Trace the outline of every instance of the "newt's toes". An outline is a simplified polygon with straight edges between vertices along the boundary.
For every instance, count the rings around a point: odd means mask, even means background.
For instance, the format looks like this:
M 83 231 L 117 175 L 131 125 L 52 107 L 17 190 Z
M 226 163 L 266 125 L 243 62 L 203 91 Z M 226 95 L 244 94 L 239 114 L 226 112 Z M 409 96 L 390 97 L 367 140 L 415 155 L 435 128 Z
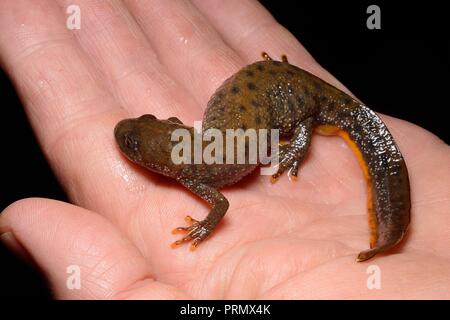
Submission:
M 184 233 L 185 232 L 190 232 L 194 229 L 196 224 L 200 222 L 196 220 L 189 215 L 185 217 L 185 221 L 191 225 L 187 227 L 178 227 L 172 230 L 172 234 Z
M 298 178 L 298 176 L 299 162 L 297 159 L 291 166 L 288 172 L 289 177 L 291 181 L 296 181 Z
M 275 183 L 280 176 L 287 170 L 288 170 L 288 175 L 291 181 L 296 181 L 298 176 L 299 162 L 298 160 L 293 160 L 289 159 L 280 163 L 277 172 L 271 176 L 271 183 Z
M 191 251 L 194 251 L 200 242 L 201 242 L 209 235 L 210 231 L 205 222 L 196 220 L 189 216 L 185 216 L 185 221 L 191 224 L 190 226 L 186 227 L 179 227 L 175 228 L 172 232 L 174 234 L 182 232 L 189 232 L 186 236 L 178 240 L 171 244 L 171 247 L 174 248 L 186 242 L 193 241 L 190 248 Z
M 183 238 L 176 241 L 171 244 L 171 247 L 174 248 L 175 248 L 180 245 L 193 239 L 188 235 L 184 237 Z
M 277 155 L 279 161 L 278 165 L 278 169 L 276 173 L 271 176 L 271 183 L 275 183 L 280 176 L 287 170 L 288 171 L 288 175 L 291 181 L 295 181 L 297 178 L 300 161 L 290 152 L 290 144 L 284 144 L 279 146 L 279 151 Z

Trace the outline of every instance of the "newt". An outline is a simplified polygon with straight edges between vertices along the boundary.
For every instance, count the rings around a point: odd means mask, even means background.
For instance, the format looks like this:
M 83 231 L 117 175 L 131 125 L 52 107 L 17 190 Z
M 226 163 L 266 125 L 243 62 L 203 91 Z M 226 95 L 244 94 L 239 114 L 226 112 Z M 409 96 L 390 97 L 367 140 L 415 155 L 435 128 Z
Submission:
M 368 210 L 370 233 L 370 248 L 358 254 L 357 261 L 365 261 L 378 253 L 388 251 L 398 244 L 405 234 L 410 222 L 410 188 L 407 168 L 404 159 L 389 130 L 377 114 L 359 101 L 312 74 L 289 63 L 287 57 L 283 55 L 281 61 L 275 61 L 263 52 L 263 59 L 243 68 L 229 78 L 218 88 L 209 101 L 203 119 L 202 131 L 213 128 L 225 133 L 226 129 L 278 129 L 279 135 L 289 141 L 279 147 L 279 165 L 272 177 L 274 182 L 285 170 L 293 178 L 297 177 L 299 167 L 308 151 L 313 133 L 342 136 L 357 156 L 368 186 Z M 185 217 L 188 227 L 178 227 L 173 231 L 188 233 L 183 238 L 174 242 L 173 247 L 191 241 L 191 249 L 195 249 L 214 230 L 229 208 L 229 202 L 218 189 L 236 183 L 257 168 L 261 163 L 250 163 L 247 158 L 244 163 L 180 163 L 175 164 L 171 157 L 174 142 L 171 137 L 175 129 L 184 128 L 193 133 L 194 128 L 184 125 L 176 116 L 165 120 L 158 119 L 153 115 L 147 114 L 137 118 L 121 120 L 115 127 L 114 134 L 119 148 L 128 159 L 154 172 L 174 179 L 213 207 L 204 220 L 196 220 L 189 216 Z

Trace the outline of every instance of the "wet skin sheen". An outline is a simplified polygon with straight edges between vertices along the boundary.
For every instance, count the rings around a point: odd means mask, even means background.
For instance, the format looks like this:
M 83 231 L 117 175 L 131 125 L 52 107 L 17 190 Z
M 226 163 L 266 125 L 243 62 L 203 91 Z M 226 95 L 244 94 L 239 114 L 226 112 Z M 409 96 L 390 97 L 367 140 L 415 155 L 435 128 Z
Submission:
M 408 172 L 403 158 L 391 134 L 377 114 L 348 95 L 313 75 L 288 63 L 284 55 L 281 62 L 272 60 L 267 54 L 263 54 L 264 60 L 245 67 L 225 81 L 217 90 L 209 101 L 203 120 L 203 131 L 210 128 L 220 129 L 225 135 L 225 129 L 278 129 L 281 137 L 287 138 L 290 143 L 280 146 L 278 171 L 271 177 L 276 180 L 286 169 L 294 179 L 299 167 L 309 147 L 313 130 L 322 134 L 337 134 L 344 138 L 350 145 L 358 158 L 367 181 L 370 235 L 370 249 L 359 253 L 356 261 L 364 261 L 378 253 L 391 249 L 402 239 L 410 222 L 410 198 Z M 128 159 L 154 172 L 173 178 L 210 204 L 212 209 L 204 220 L 197 221 L 190 217 L 185 217 L 191 226 L 178 228 L 174 231 L 187 232 L 185 237 L 175 242 L 174 246 L 192 240 L 192 250 L 207 237 L 225 215 L 229 205 L 227 199 L 217 190 L 221 187 L 234 184 L 253 171 L 259 164 L 237 164 L 174 164 L 171 159 L 171 152 L 175 142 L 171 141 L 172 130 L 185 127 L 193 134 L 193 128 L 185 126 L 180 120 L 174 117 L 164 120 L 158 120 L 152 115 L 144 115 L 138 118 L 121 120 L 115 127 L 115 138 L 121 150 Z M 203 142 L 204 147 L 211 142 Z

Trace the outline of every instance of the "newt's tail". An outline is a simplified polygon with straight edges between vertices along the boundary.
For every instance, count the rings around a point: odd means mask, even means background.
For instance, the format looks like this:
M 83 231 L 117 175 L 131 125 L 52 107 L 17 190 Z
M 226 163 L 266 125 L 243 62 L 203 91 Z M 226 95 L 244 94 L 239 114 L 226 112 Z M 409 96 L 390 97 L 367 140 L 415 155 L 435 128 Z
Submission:
M 386 126 L 375 112 L 355 100 L 351 103 L 342 104 L 337 109 L 334 105 L 329 108 L 324 106 L 318 117 L 318 123 L 317 132 L 324 134 L 338 134 L 346 140 L 358 158 L 368 184 L 368 205 L 370 233 L 370 249 L 360 252 L 356 261 L 364 261 L 381 252 L 391 249 L 403 238 L 410 222 L 410 190 L 408 174 L 404 159 Z

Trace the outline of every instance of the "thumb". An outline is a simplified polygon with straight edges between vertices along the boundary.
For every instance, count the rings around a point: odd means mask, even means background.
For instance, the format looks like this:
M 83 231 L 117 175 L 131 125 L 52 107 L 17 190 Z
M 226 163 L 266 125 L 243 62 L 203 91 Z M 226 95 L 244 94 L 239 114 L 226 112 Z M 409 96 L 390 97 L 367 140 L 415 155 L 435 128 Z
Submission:
M 44 273 L 56 297 L 64 299 L 120 299 L 124 298 L 137 299 L 166 299 L 187 298 L 180 290 L 170 285 L 162 283 L 156 280 L 148 263 L 133 244 L 117 229 L 107 220 L 99 215 L 85 209 L 59 201 L 36 198 L 31 198 L 16 202 L 6 208 L 0 216 L 0 233 L 2 237 L 8 239 L 7 245 L 15 252 L 25 251 L 25 255 L 31 258 Z

